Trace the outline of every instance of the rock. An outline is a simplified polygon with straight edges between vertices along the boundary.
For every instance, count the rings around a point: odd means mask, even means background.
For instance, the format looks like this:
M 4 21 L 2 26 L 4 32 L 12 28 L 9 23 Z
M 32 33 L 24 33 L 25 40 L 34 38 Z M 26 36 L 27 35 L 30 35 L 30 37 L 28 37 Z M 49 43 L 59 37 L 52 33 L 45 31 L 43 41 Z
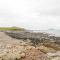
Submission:
M 47 53 L 47 54 L 49 57 L 54 56 L 60 56 L 60 51 L 58 51 L 54 53 Z
M 60 57 L 56 56 L 54 57 L 50 57 L 45 60 L 60 60 Z
M 59 50 L 58 52 L 52 53 L 47 53 L 47 55 L 48 59 L 46 60 L 60 60 L 60 55 Z
M 25 53 L 21 53 L 21 58 L 24 58 L 25 57 Z

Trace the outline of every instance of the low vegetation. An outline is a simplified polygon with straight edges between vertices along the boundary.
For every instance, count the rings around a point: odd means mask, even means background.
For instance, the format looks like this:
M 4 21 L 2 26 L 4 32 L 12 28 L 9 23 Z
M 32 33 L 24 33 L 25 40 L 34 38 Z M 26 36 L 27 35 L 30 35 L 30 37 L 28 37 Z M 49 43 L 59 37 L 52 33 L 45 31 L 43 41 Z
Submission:
M 3 31 L 11 30 L 15 31 L 18 30 L 16 31 L 25 30 L 24 28 L 12 27 L 0 27 L 0 30 Z

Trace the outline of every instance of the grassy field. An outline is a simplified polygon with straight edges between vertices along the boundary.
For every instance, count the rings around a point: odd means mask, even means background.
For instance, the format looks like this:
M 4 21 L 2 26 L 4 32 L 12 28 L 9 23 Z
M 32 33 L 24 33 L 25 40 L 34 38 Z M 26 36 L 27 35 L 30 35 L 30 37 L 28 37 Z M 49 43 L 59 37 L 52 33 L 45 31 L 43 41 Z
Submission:
M 0 30 L 15 30 L 13 31 L 18 30 L 18 31 L 21 30 L 25 30 L 23 28 L 11 27 L 0 27 Z

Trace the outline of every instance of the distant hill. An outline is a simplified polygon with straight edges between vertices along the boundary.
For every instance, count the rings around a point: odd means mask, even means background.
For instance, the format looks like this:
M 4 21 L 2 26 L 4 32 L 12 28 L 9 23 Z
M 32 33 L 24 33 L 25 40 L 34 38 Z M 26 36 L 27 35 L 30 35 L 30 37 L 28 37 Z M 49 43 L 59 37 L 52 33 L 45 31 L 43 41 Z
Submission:
M 15 27 L 0 27 L 0 31 L 10 30 L 17 31 L 24 31 L 26 29 L 17 27 L 13 26 Z

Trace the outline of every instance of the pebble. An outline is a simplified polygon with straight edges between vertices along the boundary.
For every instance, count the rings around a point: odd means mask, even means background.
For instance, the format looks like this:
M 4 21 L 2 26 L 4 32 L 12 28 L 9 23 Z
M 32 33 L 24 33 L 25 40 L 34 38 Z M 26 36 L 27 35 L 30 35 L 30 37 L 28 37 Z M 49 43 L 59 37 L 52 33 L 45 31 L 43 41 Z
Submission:
M 21 53 L 21 58 L 24 58 L 25 57 L 25 53 Z

